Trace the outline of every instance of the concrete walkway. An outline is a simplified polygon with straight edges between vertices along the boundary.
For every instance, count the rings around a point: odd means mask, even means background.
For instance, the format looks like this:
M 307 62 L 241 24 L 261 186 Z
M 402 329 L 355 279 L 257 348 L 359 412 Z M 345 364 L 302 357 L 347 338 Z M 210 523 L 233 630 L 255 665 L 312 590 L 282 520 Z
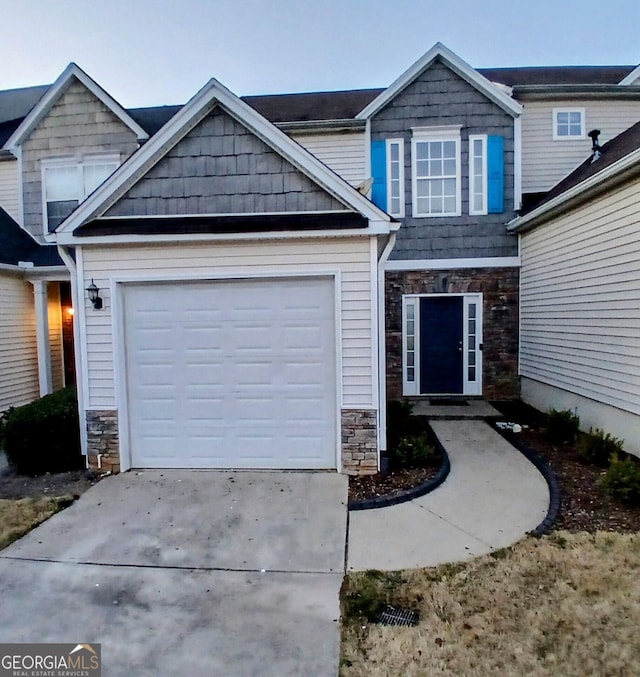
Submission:
M 545 479 L 528 460 L 485 422 L 478 420 L 432 420 L 430 424 L 449 455 L 451 466 L 450 476 L 438 489 L 420 498 L 399 505 L 350 513 L 348 544 L 348 570 L 380 569 L 385 570 L 435 566 L 443 563 L 463 560 L 513 544 L 534 528 L 545 518 L 549 504 L 549 492 Z

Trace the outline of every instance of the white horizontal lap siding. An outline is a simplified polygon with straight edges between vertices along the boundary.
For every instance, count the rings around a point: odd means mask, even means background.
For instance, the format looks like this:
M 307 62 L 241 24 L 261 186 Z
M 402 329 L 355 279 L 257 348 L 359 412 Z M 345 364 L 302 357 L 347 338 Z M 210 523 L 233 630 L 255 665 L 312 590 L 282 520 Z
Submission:
M 640 415 L 640 180 L 633 184 L 522 235 L 521 304 L 521 375 Z
M 535 101 L 525 102 L 522 124 L 522 171 L 523 193 L 547 191 L 589 156 L 591 151 L 591 139 L 587 137 L 579 140 L 553 140 L 553 108 L 574 109 L 585 109 L 585 134 L 593 129 L 601 129 L 600 143 L 603 144 L 640 120 L 640 101 L 607 101 L 575 100 L 573 101 L 539 102 Z
M 18 163 L 17 161 L 4 161 L 0 163 L 0 205 L 16 222 L 21 222 L 20 213 Z
M 36 335 L 36 325 L 32 285 L 24 281 L 21 276 L 9 274 L 0 271 L 0 293 L 2 312 L 0 316 L 0 413 L 12 406 L 17 406 L 28 403 L 39 396 L 39 388 Z
M 313 134 L 291 134 L 292 138 L 314 155 L 353 186 L 357 186 L 365 180 L 365 137 L 363 132 L 355 133 Z
M 115 409 L 114 372 L 111 305 L 111 278 L 149 279 L 202 278 L 309 274 L 339 271 L 341 284 L 340 317 L 342 345 L 338 347 L 342 364 L 342 403 L 344 407 L 361 408 L 372 407 L 374 399 L 372 364 L 371 264 L 369 238 L 320 239 L 295 242 L 230 243 L 186 245 L 111 247 L 83 247 L 84 287 L 94 278 L 104 302 L 104 310 L 94 311 L 85 297 L 86 333 L 89 388 L 88 409 Z

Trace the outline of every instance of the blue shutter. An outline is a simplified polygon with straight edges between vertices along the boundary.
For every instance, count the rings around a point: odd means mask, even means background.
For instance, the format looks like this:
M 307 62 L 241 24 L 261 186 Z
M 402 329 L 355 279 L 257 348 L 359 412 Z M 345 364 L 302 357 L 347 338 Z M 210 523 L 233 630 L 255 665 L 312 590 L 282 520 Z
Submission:
M 386 211 L 387 207 L 387 183 L 386 142 L 382 140 L 371 141 L 371 170 L 373 181 L 371 197 L 373 203 L 377 206 Z
M 487 141 L 488 197 L 488 213 L 500 213 L 504 212 L 504 139 L 500 136 L 488 136 Z

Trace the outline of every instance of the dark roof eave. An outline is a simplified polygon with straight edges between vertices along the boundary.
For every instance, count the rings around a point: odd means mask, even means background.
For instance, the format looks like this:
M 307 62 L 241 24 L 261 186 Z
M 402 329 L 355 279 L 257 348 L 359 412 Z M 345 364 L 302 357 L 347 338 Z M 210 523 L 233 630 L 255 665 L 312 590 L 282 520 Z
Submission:
M 106 218 L 97 218 L 75 229 L 72 235 L 79 237 L 131 235 L 155 235 L 230 234 L 328 230 L 363 229 L 368 226 L 367 218 L 358 213 L 327 212 L 329 213 L 263 215 L 247 214 L 216 216 L 134 217 L 112 219 Z

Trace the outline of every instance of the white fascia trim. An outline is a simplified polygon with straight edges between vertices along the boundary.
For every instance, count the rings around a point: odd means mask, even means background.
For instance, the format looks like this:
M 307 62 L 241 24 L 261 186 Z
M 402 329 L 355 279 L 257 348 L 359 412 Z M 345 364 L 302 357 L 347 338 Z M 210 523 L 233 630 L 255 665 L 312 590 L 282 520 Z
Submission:
M 125 109 L 72 61 L 65 69 L 6 142 L 4 148 L 11 149 L 21 144 L 64 92 L 71 82 L 72 78 L 76 78 L 106 106 L 128 127 L 136 134 L 138 140 L 147 140 L 149 136 L 146 131 L 132 119 Z
M 370 219 L 389 222 L 391 218 L 310 153 L 267 120 L 216 80 L 212 78 L 179 112 L 137 152 L 115 172 L 63 222 L 56 233 L 72 231 L 87 219 L 107 210 L 121 195 L 153 166 L 217 105 L 221 105 L 223 109 L 325 190 L 344 204 Z
M 299 211 L 253 212 L 206 213 L 190 214 L 187 216 L 191 219 L 219 217 L 219 218 L 230 217 L 278 216 L 284 216 L 318 214 L 330 215 L 339 214 L 352 214 L 352 211 L 346 209 L 333 211 L 319 210 Z M 154 214 L 147 213 L 144 217 L 121 215 L 99 217 L 101 222 L 109 221 L 113 222 L 130 220 L 134 220 L 138 218 L 151 218 L 160 220 L 180 218 L 180 215 Z
M 636 81 L 640 79 L 640 64 L 634 69 L 617 84 L 622 86 L 626 86 L 633 85 Z
M 439 270 L 481 268 L 521 267 L 521 261 L 520 256 L 513 257 L 496 257 L 474 258 L 444 259 L 395 260 L 387 261 L 385 268 L 386 271 L 406 271 Z
M 24 270 L 22 267 L 10 264 L 0 263 L 0 272 L 6 273 L 18 276 L 22 276 L 24 274 Z
M 66 266 L 50 266 L 46 267 L 40 267 L 28 268 L 24 270 L 25 277 L 28 281 L 43 280 L 50 282 L 60 282 L 69 281 L 69 272 Z
M 370 118 L 394 98 L 401 91 L 414 80 L 438 58 L 439 58 L 455 72 L 508 113 L 514 116 L 522 114 L 522 106 L 441 43 L 437 42 L 430 50 L 411 66 L 384 91 L 362 110 L 357 114 L 356 119 L 363 119 Z
M 640 148 L 636 150 L 593 175 L 525 215 L 514 219 L 506 226 L 509 232 L 521 233 L 535 226 L 537 222 L 553 213 L 560 213 L 568 207 L 566 203 L 573 199 L 580 197 L 587 197 L 590 191 L 594 189 L 602 189 L 604 183 L 640 163 Z
M 193 234 L 142 235 L 94 236 L 78 237 L 71 234 L 61 234 L 57 239 L 58 244 L 67 245 L 91 246 L 101 244 L 143 244 L 196 242 L 205 241 L 210 242 L 290 240 L 368 237 L 387 234 L 398 230 L 400 223 L 376 222 L 370 222 L 369 228 L 336 230 L 300 231 L 277 231 L 265 233 L 248 232 L 244 233 L 204 234 L 199 233 Z

